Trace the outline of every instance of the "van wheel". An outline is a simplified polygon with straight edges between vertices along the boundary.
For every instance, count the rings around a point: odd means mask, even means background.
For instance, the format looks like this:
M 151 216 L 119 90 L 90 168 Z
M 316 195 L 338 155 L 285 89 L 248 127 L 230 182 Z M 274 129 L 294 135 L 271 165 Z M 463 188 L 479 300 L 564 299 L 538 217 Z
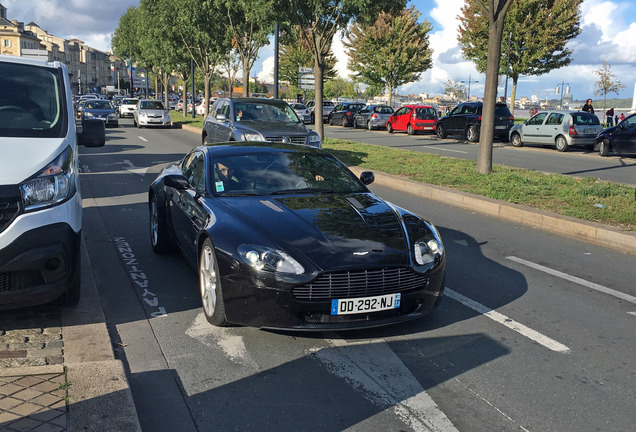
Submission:
M 565 138 L 561 135 L 559 135 L 556 139 L 555 143 L 556 149 L 560 152 L 564 152 L 568 151 L 569 146 Z
M 511 144 L 515 147 L 522 147 L 523 145 L 523 143 L 521 139 L 520 134 L 516 133 L 513 133 L 511 137 Z
M 479 133 L 476 126 L 474 125 L 470 125 L 466 133 L 467 140 L 470 142 L 477 142 L 479 139 Z
M 599 152 L 600 156 L 605 157 L 609 155 L 609 140 L 605 139 L 603 139 L 599 144 Z
M 436 128 L 436 133 L 439 139 L 445 139 L 447 136 L 447 131 L 446 133 L 445 128 L 442 124 L 438 124 Z
M 77 251 L 76 255 L 74 272 L 72 281 L 67 291 L 60 296 L 58 300 L 58 304 L 62 306 L 74 306 L 78 304 L 80 298 L 81 292 L 81 255 L 80 251 Z

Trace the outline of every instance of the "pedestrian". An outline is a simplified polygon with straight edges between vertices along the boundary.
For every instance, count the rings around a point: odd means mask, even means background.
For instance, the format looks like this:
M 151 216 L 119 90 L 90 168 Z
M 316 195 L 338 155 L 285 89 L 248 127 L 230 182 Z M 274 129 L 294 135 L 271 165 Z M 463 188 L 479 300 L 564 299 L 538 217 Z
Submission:
M 609 127 L 613 126 L 614 114 L 614 109 L 613 107 L 606 111 L 606 126 Z
M 619 117 L 618 114 L 615 114 L 614 119 L 615 120 L 614 124 L 617 125 L 618 125 L 619 121 Z
M 582 107 L 582 111 L 588 112 L 592 114 L 594 114 L 594 109 L 592 105 L 592 99 L 587 99 L 587 100 L 584 106 Z
M 534 115 L 537 115 L 538 113 L 538 108 L 535 107 L 534 110 Z
M 621 113 L 620 119 L 621 123 L 625 118 L 625 114 L 623 113 Z

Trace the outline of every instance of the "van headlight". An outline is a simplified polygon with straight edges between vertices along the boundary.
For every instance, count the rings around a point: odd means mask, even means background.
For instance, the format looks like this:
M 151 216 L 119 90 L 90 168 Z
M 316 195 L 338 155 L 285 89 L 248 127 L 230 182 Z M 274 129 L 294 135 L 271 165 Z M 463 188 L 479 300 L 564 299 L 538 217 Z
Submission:
M 33 210 L 56 205 L 67 200 L 74 195 L 76 176 L 74 159 L 74 155 L 72 149 L 68 147 L 41 171 L 26 181 L 20 184 L 21 196 L 25 211 Z

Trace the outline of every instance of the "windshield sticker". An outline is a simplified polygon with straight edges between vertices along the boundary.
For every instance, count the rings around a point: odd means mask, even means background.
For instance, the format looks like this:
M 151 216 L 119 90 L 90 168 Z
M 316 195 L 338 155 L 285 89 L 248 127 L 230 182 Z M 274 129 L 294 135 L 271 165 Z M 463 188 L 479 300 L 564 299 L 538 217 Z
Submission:
M 215 182 L 216 193 L 217 192 L 223 192 L 224 190 L 224 183 L 221 181 L 217 181 L 219 182 Z

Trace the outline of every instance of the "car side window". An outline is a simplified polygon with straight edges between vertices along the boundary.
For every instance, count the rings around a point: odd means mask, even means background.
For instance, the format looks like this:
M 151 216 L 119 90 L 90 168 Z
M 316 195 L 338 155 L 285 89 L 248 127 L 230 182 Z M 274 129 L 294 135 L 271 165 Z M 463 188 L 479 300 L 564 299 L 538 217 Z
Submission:
M 546 124 L 551 125 L 558 125 L 562 124 L 563 119 L 565 115 L 558 113 L 551 113 L 548 118 L 546 122 Z
M 222 101 L 217 107 L 216 109 L 215 116 L 219 114 L 224 114 L 228 119 L 229 117 L 229 103 L 226 101 Z
M 465 105 L 462 111 L 462 114 L 476 114 L 477 112 L 477 107 L 473 105 Z
M 402 107 L 394 114 L 397 115 L 397 116 L 406 114 L 409 110 L 410 109 L 406 107 Z
M 202 152 L 193 152 L 187 159 L 184 166 L 183 173 L 189 183 L 197 192 L 202 193 L 205 191 L 205 180 L 204 176 L 205 172 L 205 159 Z
M 547 115 L 547 113 L 540 113 L 528 120 L 527 124 L 530 125 L 542 125 Z

